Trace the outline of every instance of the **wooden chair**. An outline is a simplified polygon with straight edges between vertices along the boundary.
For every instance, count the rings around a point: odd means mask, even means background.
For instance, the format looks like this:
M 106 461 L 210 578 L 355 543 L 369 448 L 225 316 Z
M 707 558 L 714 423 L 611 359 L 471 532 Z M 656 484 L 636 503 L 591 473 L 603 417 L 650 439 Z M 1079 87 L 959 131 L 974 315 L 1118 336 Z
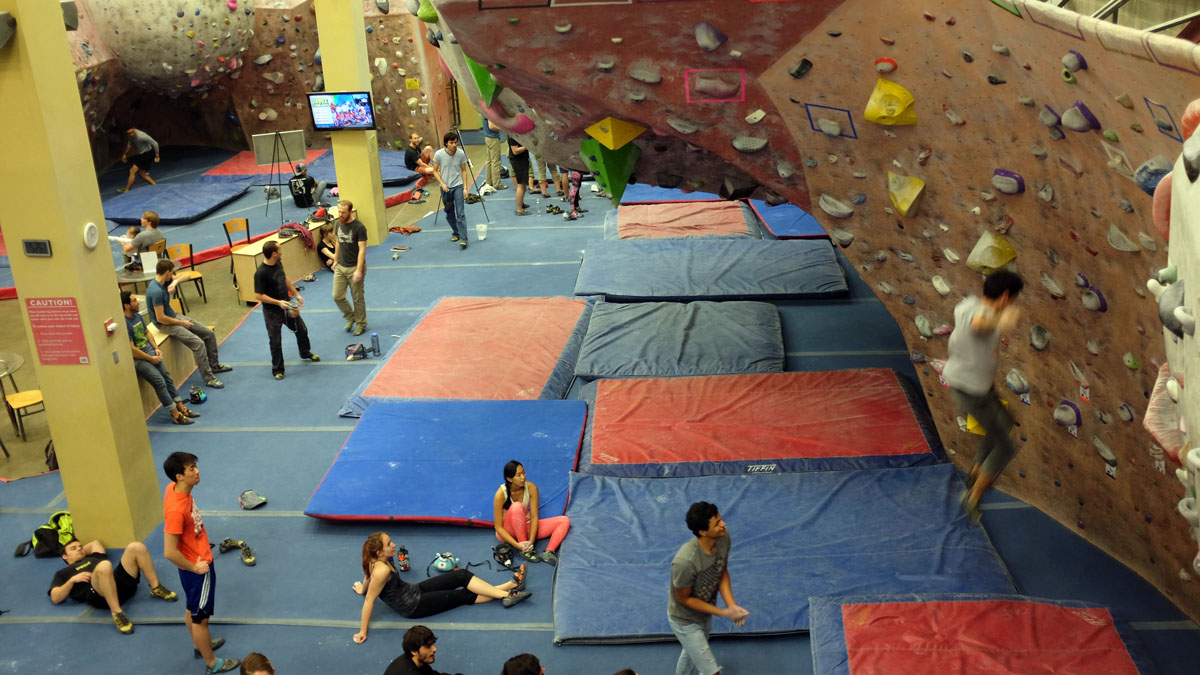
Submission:
M 205 303 L 207 303 L 206 293 L 203 278 L 203 274 L 195 270 L 191 244 L 184 243 L 170 246 L 166 249 L 168 258 L 180 261 L 182 267 L 175 274 L 176 280 L 181 284 L 190 282 L 194 283 Z M 177 286 L 177 293 L 182 301 L 183 295 L 180 286 Z
M 237 288 L 237 281 L 234 275 L 234 267 L 232 254 L 236 251 L 250 244 L 251 242 L 248 227 L 248 218 L 237 218 L 225 222 L 223 226 L 230 248 L 230 273 L 233 280 L 234 287 Z M 240 241 L 235 244 L 233 238 L 233 233 L 244 232 L 245 236 L 244 241 Z
M 11 415 L 15 415 L 18 430 L 22 441 L 27 440 L 23 420 L 27 416 L 46 411 L 41 390 L 27 390 L 7 395 L 5 401 Z M 37 409 L 30 410 L 35 406 L 41 406 Z

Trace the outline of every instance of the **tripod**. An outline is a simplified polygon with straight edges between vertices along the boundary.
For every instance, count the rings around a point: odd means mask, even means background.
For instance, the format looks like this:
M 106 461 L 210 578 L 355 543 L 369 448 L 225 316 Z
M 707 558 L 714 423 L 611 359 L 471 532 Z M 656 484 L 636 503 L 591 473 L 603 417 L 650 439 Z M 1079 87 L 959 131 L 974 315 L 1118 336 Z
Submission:
M 276 183 L 276 177 L 279 176 L 282 182 L 282 174 L 278 170 L 277 166 L 280 161 L 280 150 L 287 159 L 288 166 L 292 167 L 292 160 L 279 131 L 275 131 L 274 135 L 271 162 L 272 167 L 266 191 L 266 203 L 264 215 L 268 215 L 271 199 L 271 192 L 273 188 L 278 196 L 280 217 L 280 227 L 284 224 L 285 220 L 283 208 L 283 198 L 281 188 L 287 183 L 283 182 Z

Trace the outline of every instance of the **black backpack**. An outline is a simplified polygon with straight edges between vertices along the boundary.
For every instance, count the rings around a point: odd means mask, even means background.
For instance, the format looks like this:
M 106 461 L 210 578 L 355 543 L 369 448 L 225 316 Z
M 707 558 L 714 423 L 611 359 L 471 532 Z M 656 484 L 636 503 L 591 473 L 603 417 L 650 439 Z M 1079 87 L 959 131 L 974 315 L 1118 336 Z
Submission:
M 66 544 L 75 538 L 72 517 L 68 511 L 58 511 L 51 515 L 47 524 L 39 527 L 35 530 L 30 540 L 22 542 L 14 552 L 14 556 L 21 557 L 26 555 L 32 550 L 36 558 L 58 557 L 63 554 Z

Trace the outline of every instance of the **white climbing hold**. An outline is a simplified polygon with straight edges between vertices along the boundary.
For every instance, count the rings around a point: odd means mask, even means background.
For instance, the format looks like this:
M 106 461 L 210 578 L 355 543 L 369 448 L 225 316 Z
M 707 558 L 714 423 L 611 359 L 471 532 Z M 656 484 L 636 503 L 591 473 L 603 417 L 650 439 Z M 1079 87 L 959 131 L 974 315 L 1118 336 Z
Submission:
M 1193 312 L 1191 308 L 1183 306 L 1174 307 L 1173 313 L 1175 317 L 1181 325 L 1182 330 L 1186 335 L 1193 336 L 1195 333 L 1195 320 Z
M 942 276 L 939 275 L 932 277 L 931 281 L 933 286 L 938 293 L 943 296 L 949 295 L 951 289 Z
M 756 124 L 760 122 L 764 119 L 766 115 L 765 111 L 761 109 L 758 109 L 746 116 L 745 121 L 751 124 Z
M 841 126 L 837 121 L 824 118 L 819 118 L 817 121 L 817 125 L 820 130 L 827 135 L 833 137 L 837 137 L 841 135 Z
M 732 146 L 740 152 L 749 154 L 758 152 L 766 148 L 768 144 L 768 138 L 741 135 L 734 137 L 731 141 Z
M 388 64 L 386 60 L 382 57 L 377 57 L 374 61 L 374 65 L 379 75 L 383 75 L 387 72 Z
M 992 50 L 996 53 L 1006 56 L 1010 54 L 1010 50 L 1006 46 L 1002 44 L 997 42 L 992 44 Z
M 1132 99 L 1129 94 L 1124 92 L 1114 98 L 1116 102 L 1126 108 L 1130 109 L 1134 109 L 1134 104 Z
M 1111 247 L 1119 251 L 1128 252 L 1140 252 L 1141 246 L 1130 238 L 1114 223 L 1110 223 L 1107 238 L 1107 240 Z
M 1146 283 L 1147 290 L 1151 293 L 1155 300 L 1160 300 L 1162 296 L 1166 291 L 1166 287 L 1155 279 L 1149 279 Z
M 946 248 L 943 250 L 943 254 L 946 260 L 953 264 L 955 264 L 960 260 L 960 256 L 952 248 Z
M 567 22 L 566 23 L 562 23 L 554 25 L 554 30 L 562 35 L 571 31 L 573 27 L 571 23 Z
M 264 65 L 270 62 L 274 57 L 270 54 L 264 54 L 259 56 L 254 59 L 254 63 L 258 65 Z
M 782 178 L 786 179 L 791 177 L 795 172 L 795 167 L 785 159 L 779 159 L 776 163 L 776 170 L 778 175 Z
M 854 234 L 841 228 L 833 228 L 829 231 L 831 236 L 837 244 L 843 248 L 845 248 L 852 244 L 854 240 Z
M 854 209 L 847 204 L 824 192 L 819 198 L 818 205 L 824 212 L 833 217 L 841 219 L 850 218 L 854 213 Z
M 1166 388 L 1169 396 L 1173 402 L 1178 403 L 1179 401 L 1179 391 L 1180 387 L 1178 381 L 1173 377 L 1166 381 Z
M 1043 284 L 1054 298 L 1065 298 L 1065 293 L 1061 286 L 1051 277 L 1047 273 L 1043 272 L 1041 278 Z
M 1044 184 L 1037 193 L 1039 198 L 1046 202 L 1053 201 L 1054 193 L 1053 187 L 1049 184 Z
M 259 119 L 263 121 L 272 121 L 277 120 L 278 114 L 275 110 L 270 108 L 267 108 L 258 114 Z

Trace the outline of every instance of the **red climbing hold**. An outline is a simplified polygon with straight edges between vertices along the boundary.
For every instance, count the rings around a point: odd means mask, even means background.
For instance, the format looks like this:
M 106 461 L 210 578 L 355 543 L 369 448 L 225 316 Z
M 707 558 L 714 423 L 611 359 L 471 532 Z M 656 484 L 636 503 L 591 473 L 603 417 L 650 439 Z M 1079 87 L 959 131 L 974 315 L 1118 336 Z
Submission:
M 918 164 L 921 166 L 925 166 L 928 159 L 931 155 L 932 151 L 932 147 L 924 147 L 918 156 Z
M 1068 233 L 1072 240 L 1076 242 L 1080 241 L 1080 238 L 1078 234 L 1073 230 L 1069 230 Z
M 945 21 L 946 25 L 951 26 L 955 25 L 956 23 L 956 17 L 952 16 Z
M 933 14 L 929 12 L 924 12 L 923 15 L 926 20 L 931 22 L 936 20 L 936 16 Z

